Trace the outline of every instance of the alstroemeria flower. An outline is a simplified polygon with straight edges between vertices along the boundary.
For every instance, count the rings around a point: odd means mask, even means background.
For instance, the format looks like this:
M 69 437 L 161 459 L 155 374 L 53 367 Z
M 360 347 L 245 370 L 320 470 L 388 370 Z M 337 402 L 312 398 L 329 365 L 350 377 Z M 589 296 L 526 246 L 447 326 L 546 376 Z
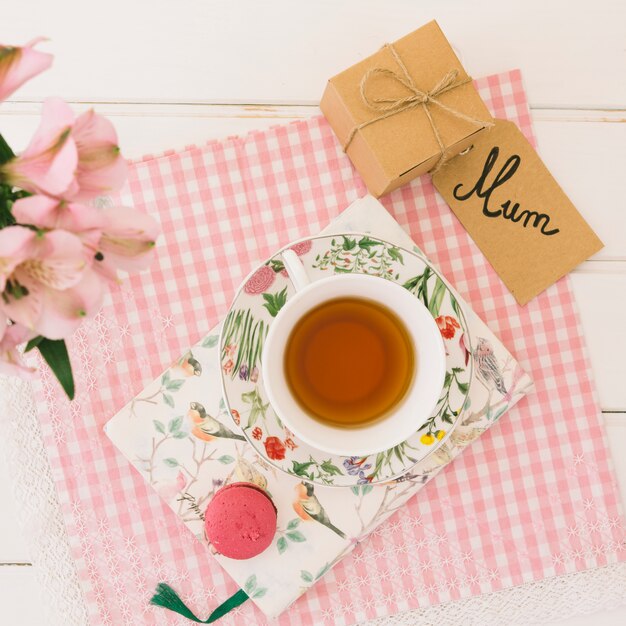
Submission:
M 0 166 L 0 181 L 19 187 L 33 193 L 40 193 L 60 197 L 72 185 L 78 162 L 78 154 L 75 142 L 71 135 L 72 127 L 74 123 L 74 114 L 66 103 L 59 99 L 54 98 L 44 101 L 41 122 L 30 143 L 23 153 Z
M 102 295 L 102 285 L 96 274 L 92 271 L 85 257 L 84 245 L 80 238 L 64 230 L 37 231 L 21 226 L 11 226 L 0 231 L 0 283 L 3 287 L 0 303 L 0 309 L 11 319 L 32 331 L 52 339 L 58 339 L 68 336 L 76 329 L 84 317 L 96 311 L 100 306 Z
M 13 215 L 18 223 L 33 225 L 41 229 L 60 229 L 75 233 L 81 233 L 94 230 L 100 230 L 104 225 L 104 218 L 102 212 L 94 207 L 40 195 L 34 195 L 16 201 L 12 208 Z
M 128 272 L 136 272 L 148 267 L 159 231 L 159 224 L 146 213 L 123 207 L 114 207 L 101 210 L 104 222 L 101 238 L 96 245 L 94 270 L 113 280 L 117 280 L 117 270 L 122 270 Z
M 101 194 L 117 191 L 124 183 L 127 173 L 127 165 L 120 152 L 114 127 L 107 119 L 90 110 L 76 118 L 70 107 L 63 101 L 57 98 L 51 98 L 44 101 L 41 123 L 29 145 L 24 152 L 0 167 L 0 180 L 34 193 L 41 193 L 57 198 L 74 201 L 84 201 Z
M 109 120 L 89 109 L 77 118 L 72 130 L 72 136 L 76 144 L 78 152 L 78 165 L 74 183 L 64 196 L 77 201 L 87 200 L 99 195 L 114 192 L 121 188 L 126 179 L 127 173 L 127 164 L 120 152 L 116 130 Z
M 4 100 L 17 90 L 22 84 L 50 67 L 54 57 L 50 54 L 34 50 L 34 46 L 45 38 L 38 38 L 21 47 L 4 45 L 0 45 L 0 101 Z
M 21 355 L 17 350 L 17 346 L 27 341 L 33 337 L 33 333 L 19 324 L 9 324 L 6 317 L 0 310 L 0 373 L 7 375 L 18 375 L 22 377 L 29 377 L 34 371 L 34 369 L 26 366 L 23 362 Z

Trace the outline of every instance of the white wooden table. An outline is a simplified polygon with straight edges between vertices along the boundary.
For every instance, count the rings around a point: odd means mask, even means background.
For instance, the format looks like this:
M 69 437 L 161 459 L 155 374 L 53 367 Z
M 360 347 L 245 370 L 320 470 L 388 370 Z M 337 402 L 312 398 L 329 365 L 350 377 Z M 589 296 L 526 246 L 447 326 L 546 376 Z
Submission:
M 626 163 L 626 5 L 625 0 L 519 0 L 504 2 L 453 0 L 322 0 L 303 2 L 299 0 L 186 0 L 110 0 L 98 3 L 76 0 L 3 2 L 0 23 L 0 42 L 23 43 L 42 33 L 52 40 L 44 47 L 57 55 L 53 69 L 30 83 L 0 108 L 0 130 L 14 147 L 23 147 L 37 124 L 41 101 L 48 95 L 61 95 L 79 111 L 93 105 L 116 123 L 125 156 L 136 157 L 313 115 L 327 78 L 388 42 L 435 17 L 462 56 L 465 67 L 474 77 L 518 67 L 522 68 L 542 156 L 567 192 L 606 244 L 602 251 L 574 271 L 572 279 L 592 359 L 596 382 L 621 486 L 622 498 L 626 504 L 626 314 L 626 197 L 624 186 Z M 22 626 L 47 623 L 31 593 L 35 583 L 27 539 L 21 536 L 11 503 L 11 478 L 0 461 L 0 623 Z M 570 626 L 626 624 L 626 607 L 612 612 L 568 620 Z

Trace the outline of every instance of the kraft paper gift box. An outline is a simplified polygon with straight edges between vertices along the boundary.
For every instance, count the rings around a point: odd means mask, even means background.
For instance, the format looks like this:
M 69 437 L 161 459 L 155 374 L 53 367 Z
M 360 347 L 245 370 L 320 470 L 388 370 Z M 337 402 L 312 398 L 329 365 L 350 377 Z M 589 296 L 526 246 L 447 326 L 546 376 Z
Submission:
M 491 124 L 491 116 L 453 50 L 436 22 L 433 21 L 391 44 L 386 44 L 376 53 L 330 79 L 322 98 L 320 108 L 372 194 L 378 197 L 431 170 L 470 146 L 475 136 Z

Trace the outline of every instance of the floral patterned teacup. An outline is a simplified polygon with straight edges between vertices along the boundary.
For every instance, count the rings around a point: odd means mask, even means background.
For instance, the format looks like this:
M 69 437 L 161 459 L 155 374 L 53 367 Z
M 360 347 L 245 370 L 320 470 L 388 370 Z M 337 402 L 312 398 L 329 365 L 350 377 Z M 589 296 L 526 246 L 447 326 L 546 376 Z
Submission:
M 262 371 L 269 402 L 282 422 L 301 439 L 317 449 L 340 455 L 366 456 L 392 448 L 406 440 L 430 417 L 440 397 L 446 371 L 446 356 L 441 334 L 435 321 L 423 303 L 407 290 L 394 282 L 377 277 L 361 274 L 336 274 L 327 278 L 310 282 L 303 265 L 295 253 L 288 249 L 282 254 L 285 267 L 297 291 L 281 309 L 269 331 L 263 351 Z M 384 419 L 349 428 L 343 428 L 311 418 L 301 407 L 285 380 L 284 356 L 290 335 L 303 316 L 320 304 L 342 297 L 357 297 L 373 301 L 391 309 L 406 327 L 418 365 L 403 399 Z M 345 358 L 350 355 L 329 355 L 329 358 Z

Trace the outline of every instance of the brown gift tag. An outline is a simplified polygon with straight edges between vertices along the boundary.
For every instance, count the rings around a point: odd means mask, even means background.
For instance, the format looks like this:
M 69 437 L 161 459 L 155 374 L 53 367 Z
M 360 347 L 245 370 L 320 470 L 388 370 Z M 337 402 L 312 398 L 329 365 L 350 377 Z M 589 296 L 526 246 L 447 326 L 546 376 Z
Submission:
M 477 136 L 470 151 L 451 159 L 432 177 L 433 183 L 519 303 L 524 305 L 583 261 L 601 249 L 603 244 L 560 187 L 534 149 L 514 123 L 503 120 L 495 120 L 495 126 Z

